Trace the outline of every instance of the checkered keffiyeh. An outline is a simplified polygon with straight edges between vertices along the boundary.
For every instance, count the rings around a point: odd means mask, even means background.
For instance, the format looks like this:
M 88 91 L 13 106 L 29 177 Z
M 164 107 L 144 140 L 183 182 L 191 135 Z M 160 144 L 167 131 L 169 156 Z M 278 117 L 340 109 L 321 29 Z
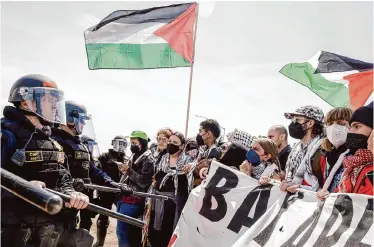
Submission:
M 233 143 L 238 143 L 240 144 L 248 150 L 251 146 L 251 144 L 255 138 L 255 137 L 246 132 L 236 129 L 235 130 L 235 131 L 228 134 L 227 136 L 228 140 L 232 142 Z

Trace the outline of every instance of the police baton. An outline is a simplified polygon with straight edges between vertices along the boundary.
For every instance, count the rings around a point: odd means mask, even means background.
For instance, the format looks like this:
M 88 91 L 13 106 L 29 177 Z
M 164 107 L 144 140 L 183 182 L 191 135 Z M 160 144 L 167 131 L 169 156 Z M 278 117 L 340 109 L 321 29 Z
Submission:
M 114 218 L 123 222 L 142 228 L 143 227 L 145 223 L 142 221 L 132 217 L 115 212 L 99 206 L 91 203 L 88 203 L 87 207 L 85 209 L 95 212 L 99 214 Z M 66 202 L 70 202 L 71 197 L 62 193 L 49 189 L 44 189 L 59 196 Z
M 161 195 L 157 195 L 149 193 L 138 192 L 126 189 L 124 188 L 126 187 L 122 187 L 121 184 L 116 183 L 117 188 L 108 187 L 91 184 L 84 184 L 85 187 L 92 190 L 95 190 L 103 192 L 115 193 L 119 193 L 123 194 L 128 193 L 128 194 L 140 197 L 147 197 L 155 199 L 166 200 L 170 199 L 166 196 Z
M 52 215 L 59 213 L 62 208 L 63 203 L 62 199 L 58 196 L 50 192 L 43 189 L 36 185 L 31 183 L 20 177 L 2 168 L 1 169 L 1 187 L 20 198 L 49 214 Z

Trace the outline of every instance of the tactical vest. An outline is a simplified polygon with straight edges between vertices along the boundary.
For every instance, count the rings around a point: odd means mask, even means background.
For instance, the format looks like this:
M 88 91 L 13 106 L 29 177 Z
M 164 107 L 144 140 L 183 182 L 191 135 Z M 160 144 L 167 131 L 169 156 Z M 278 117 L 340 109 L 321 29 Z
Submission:
M 3 166 L 7 170 L 29 181 L 36 180 L 44 182 L 47 188 L 58 190 L 59 174 L 59 170 L 63 169 L 64 157 L 61 146 L 46 135 L 40 132 L 34 134 L 25 149 L 25 161 L 21 167 L 11 161 L 12 153 L 7 154 Z M 19 222 L 26 225 L 33 225 L 48 224 L 52 217 L 28 203 L 14 196 L 8 192 L 2 189 L 2 224 L 6 225 L 19 224 Z M 1 118 L 1 127 L 11 132 L 15 136 L 14 151 L 24 148 L 34 131 L 28 129 L 23 123 Z
M 67 158 L 67 165 L 70 172 L 73 178 L 78 178 L 83 179 L 85 183 L 90 183 L 90 176 L 89 172 L 90 168 L 90 155 L 88 149 L 76 138 L 66 134 L 64 130 L 54 130 L 52 135 L 55 140 L 60 144 L 61 144 L 64 150 L 65 154 Z
M 24 148 L 32 134 L 34 134 L 25 149 L 25 161 L 23 165 L 19 166 L 10 161 L 11 155 L 9 157 L 3 165 L 7 170 L 16 174 L 29 181 L 34 180 L 43 181 L 46 185 L 46 187 L 53 189 L 57 188 L 59 173 L 59 169 L 61 169 L 64 162 L 64 153 L 62 147 L 56 142 L 43 133 L 38 132 L 32 133 L 36 130 L 31 130 L 25 127 L 20 123 L 2 118 L 1 121 L 1 127 L 8 130 L 14 134 L 16 141 L 15 146 L 16 150 Z

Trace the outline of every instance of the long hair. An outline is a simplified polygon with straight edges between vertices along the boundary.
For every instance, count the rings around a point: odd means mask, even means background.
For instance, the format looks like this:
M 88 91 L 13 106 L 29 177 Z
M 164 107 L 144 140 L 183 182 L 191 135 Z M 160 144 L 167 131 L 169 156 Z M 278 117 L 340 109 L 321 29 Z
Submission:
M 270 154 L 271 156 L 272 157 L 268 160 L 270 161 L 278 166 L 279 171 L 281 170 L 280 167 L 280 163 L 277 156 L 278 156 L 278 149 L 277 144 L 273 141 L 267 138 L 258 138 L 252 141 L 255 142 L 259 144 L 264 150 L 265 154 Z
M 324 120 L 324 122 L 327 126 L 334 123 L 335 122 L 344 121 L 349 121 L 351 118 L 352 114 L 352 110 L 348 108 L 342 107 L 338 107 L 329 111 L 326 116 Z M 325 138 L 324 138 L 321 144 L 322 148 L 328 152 L 330 152 L 335 148 L 332 144 L 328 139 L 327 137 Z

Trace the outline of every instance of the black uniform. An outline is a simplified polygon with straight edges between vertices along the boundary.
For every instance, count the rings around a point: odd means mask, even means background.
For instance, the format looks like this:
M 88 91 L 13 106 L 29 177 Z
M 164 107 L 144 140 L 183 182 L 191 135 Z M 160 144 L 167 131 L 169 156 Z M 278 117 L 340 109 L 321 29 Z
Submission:
M 53 138 L 63 147 L 67 158 L 65 161 L 65 165 L 69 170 L 74 181 L 78 181 L 78 179 L 82 179 L 86 183 L 91 183 L 91 180 L 93 180 L 97 183 L 104 183 L 109 184 L 112 180 L 104 172 L 97 168 L 87 148 L 83 145 L 78 137 L 72 135 L 65 131 L 61 129 L 53 129 L 52 134 Z M 84 209 L 80 211 L 80 227 L 88 230 L 89 231 L 92 225 L 92 222 L 91 218 L 95 217 L 95 213 L 88 210 Z M 89 196 L 91 201 L 93 198 L 93 192 L 79 186 L 79 183 L 74 183 L 76 190 L 85 194 Z
M 72 184 L 72 179 L 68 171 L 63 167 L 64 157 L 64 153 L 60 145 L 51 139 L 48 134 L 35 128 L 33 124 L 27 119 L 22 111 L 16 108 L 7 105 L 4 109 L 4 118 L 1 119 L 1 130 L 2 134 L 1 143 L 2 151 L 1 155 L 2 161 L 1 166 L 5 169 L 29 181 L 36 180 L 44 182 L 48 188 L 67 194 L 74 192 Z M 58 236 L 60 237 L 59 246 L 77 246 L 78 241 L 81 241 L 79 246 L 92 246 L 93 239 L 87 231 L 80 230 L 76 230 L 75 225 L 75 216 L 74 211 L 67 209 L 63 209 L 59 214 L 52 216 L 40 210 L 28 203 L 16 197 L 2 189 L 2 215 L 1 219 L 2 223 L 1 246 L 26 246 L 26 241 L 28 246 L 41 246 L 42 235 L 49 232 L 43 239 L 51 241 L 46 246 L 56 246 L 56 243 L 51 243 L 58 240 Z M 17 165 L 10 160 L 15 151 L 24 148 L 26 157 L 22 166 Z

